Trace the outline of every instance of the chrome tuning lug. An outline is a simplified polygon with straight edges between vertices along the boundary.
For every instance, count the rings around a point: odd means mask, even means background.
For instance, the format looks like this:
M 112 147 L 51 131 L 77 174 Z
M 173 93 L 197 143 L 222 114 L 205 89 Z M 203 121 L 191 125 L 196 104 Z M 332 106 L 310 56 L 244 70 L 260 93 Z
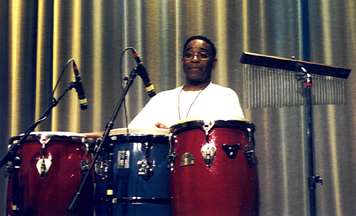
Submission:
M 37 170 L 39 173 L 42 180 L 44 180 L 45 179 L 48 172 L 50 168 L 52 163 L 51 160 L 46 158 L 42 157 L 42 159 L 39 159 L 37 162 L 36 166 Z
M 137 162 L 138 166 L 138 175 L 142 177 L 143 179 L 147 181 L 148 180 L 154 175 L 154 171 L 155 163 L 154 161 L 146 160 L 148 159 L 144 159 L 142 160 Z
M 204 119 L 204 124 L 203 128 L 205 132 L 206 139 L 206 143 L 201 149 L 201 153 L 204 160 L 209 169 L 213 161 L 216 151 L 216 147 L 212 139 L 212 141 L 209 140 L 209 134 L 215 124 L 215 122 L 214 120 L 206 119 L 205 121 Z
M 206 143 L 201 149 L 201 153 L 204 160 L 209 169 L 213 161 L 216 151 L 216 147 L 213 142 L 209 143 Z

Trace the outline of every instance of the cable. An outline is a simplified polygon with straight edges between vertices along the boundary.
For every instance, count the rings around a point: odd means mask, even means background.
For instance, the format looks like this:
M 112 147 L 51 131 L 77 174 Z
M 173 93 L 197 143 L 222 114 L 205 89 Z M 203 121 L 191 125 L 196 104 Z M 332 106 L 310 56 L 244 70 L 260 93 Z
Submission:
M 52 94 L 52 98 L 54 98 L 54 94 L 56 89 L 57 89 L 59 83 L 64 73 L 66 68 L 69 64 L 70 62 L 74 61 L 73 59 L 69 59 L 65 65 L 61 73 L 59 78 L 58 79 L 54 89 L 53 88 Z

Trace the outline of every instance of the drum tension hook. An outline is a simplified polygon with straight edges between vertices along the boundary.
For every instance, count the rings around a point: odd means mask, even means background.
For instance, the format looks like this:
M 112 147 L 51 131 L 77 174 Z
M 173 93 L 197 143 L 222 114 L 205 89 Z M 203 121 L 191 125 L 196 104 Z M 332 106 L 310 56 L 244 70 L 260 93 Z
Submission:
M 250 146 L 252 145 L 246 145 L 244 149 L 244 153 L 246 157 L 250 168 L 251 168 L 256 165 L 257 165 L 257 157 L 255 155 L 254 149 Z
M 6 179 L 8 176 L 11 176 L 13 169 L 13 165 L 11 161 L 8 161 L 5 167 L 6 167 L 5 176 Z
M 155 162 L 149 160 L 150 154 L 150 150 L 152 146 L 152 143 L 150 142 L 146 142 L 142 144 L 145 149 L 145 153 L 144 158 L 143 160 L 137 162 L 138 166 L 138 175 L 142 177 L 143 179 L 147 181 L 148 180 L 154 175 L 154 172 Z
M 20 166 L 22 161 L 20 156 L 16 153 L 16 155 L 14 157 L 12 161 L 8 161 L 6 165 L 5 179 L 6 177 L 7 179 L 7 177 L 12 175 L 13 172 L 15 175 L 19 172 Z
M 82 175 L 85 175 L 89 168 L 88 162 L 84 160 L 82 160 L 80 164 L 80 169 L 82 173 Z
M 240 147 L 241 144 L 230 145 L 224 144 L 223 143 L 222 148 L 230 159 L 234 159 L 236 156 L 237 151 Z
M 177 153 L 175 149 L 173 149 L 173 150 L 167 157 L 167 167 L 172 173 L 174 170 L 174 166 L 177 155 Z

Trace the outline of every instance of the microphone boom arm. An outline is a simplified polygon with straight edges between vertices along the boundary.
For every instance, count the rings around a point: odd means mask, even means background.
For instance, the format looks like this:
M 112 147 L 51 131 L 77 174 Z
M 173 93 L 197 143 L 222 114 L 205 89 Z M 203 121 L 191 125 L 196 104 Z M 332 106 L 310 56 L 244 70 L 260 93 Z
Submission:
M 63 98 L 66 93 L 74 87 L 74 82 L 70 82 L 67 86 L 65 90 L 62 94 L 58 99 L 55 99 L 53 96 L 52 103 L 37 121 L 30 126 L 26 131 L 19 141 L 19 142 L 14 145 L 9 149 L 7 153 L 0 162 L 0 168 L 1 168 L 9 161 L 13 160 L 13 157 L 17 154 L 15 154 L 20 147 L 21 147 L 23 143 L 34 129 L 43 121 L 46 119 L 54 107 L 56 107 L 61 99 Z

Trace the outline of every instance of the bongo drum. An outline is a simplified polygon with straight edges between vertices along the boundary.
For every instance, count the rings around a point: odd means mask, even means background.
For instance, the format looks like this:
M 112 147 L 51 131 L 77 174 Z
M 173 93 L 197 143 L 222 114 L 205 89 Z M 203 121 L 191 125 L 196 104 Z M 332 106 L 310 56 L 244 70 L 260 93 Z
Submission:
M 171 191 L 173 215 L 177 216 L 190 215 L 198 216 L 245 215 L 258 215 L 258 187 L 257 162 L 254 152 L 254 148 L 253 133 L 255 129 L 253 124 L 246 121 L 233 119 L 231 120 L 185 120 L 171 127 L 172 138 L 170 144 L 169 165 L 171 169 Z
M 68 216 L 73 214 L 66 211 L 75 195 L 84 175 L 85 170 L 91 161 L 91 156 L 87 154 L 86 137 L 82 134 L 63 132 L 32 132 L 19 149 L 17 153 L 21 162 L 19 166 L 15 164 L 11 169 L 7 193 L 7 215 L 49 215 Z M 75 214 L 85 216 L 94 214 L 93 204 L 94 196 L 94 176 L 90 175 L 81 194 Z M 20 136 L 10 138 L 10 147 L 22 137 Z
M 130 129 L 128 133 L 126 128 L 111 130 L 109 137 L 109 142 L 114 145 L 113 180 L 113 194 L 112 207 L 113 215 L 126 215 L 130 216 L 143 215 L 171 215 L 170 198 L 170 173 L 167 167 L 167 157 L 169 149 L 169 144 L 168 140 L 169 134 L 169 130 L 160 129 L 150 130 Z M 96 197 L 95 201 L 96 205 L 95 210 L 97 216 L 102 215 L 107 215 L 106 193 L 107 189 L 107 177 L 108 153 L 107 149 L 103 149 L 98 158 L 96 166 Z

